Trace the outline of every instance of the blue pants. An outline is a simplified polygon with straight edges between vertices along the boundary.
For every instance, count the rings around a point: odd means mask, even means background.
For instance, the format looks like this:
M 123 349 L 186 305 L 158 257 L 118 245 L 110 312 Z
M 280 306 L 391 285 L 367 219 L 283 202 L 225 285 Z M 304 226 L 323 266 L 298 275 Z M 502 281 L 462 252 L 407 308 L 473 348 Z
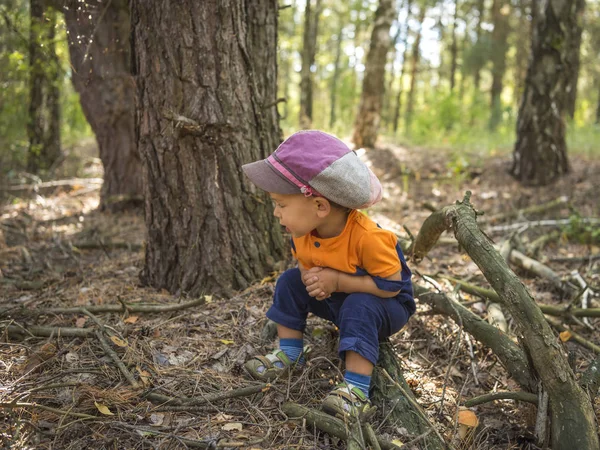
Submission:
M 304 331 L 307 317 L 309 312 L 334 323 L 340 330 L 339 354 L 343 359 L 345 351 L 354 351 L 376 365 L 378 358 L 380 341 L 398 332 L 407 322 L 413 311 L 410 305 L 414 305 L 412 298 L 404 298 L 402 294 L 392 298 L 381 298 L 371 294 L 361 293 L 348 294 L 339 292 L 333 293 L 330 298 L 319 301 L 309 295 L 302 281 L 300 270 L 296 268 L 288 270 L 281 275 L 276 284 L 273 304 L 266 314 L 268 318 L 281 325 L 299 331 Z

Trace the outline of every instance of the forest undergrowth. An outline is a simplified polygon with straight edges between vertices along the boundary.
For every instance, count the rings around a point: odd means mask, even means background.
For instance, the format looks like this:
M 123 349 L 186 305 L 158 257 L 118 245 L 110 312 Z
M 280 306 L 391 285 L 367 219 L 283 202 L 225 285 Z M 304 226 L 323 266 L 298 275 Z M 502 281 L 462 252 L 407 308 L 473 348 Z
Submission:
M 52 186 L 33 192 L 22 192 L 0 210 L 0 411 L 0 441 L 2 448 L 43 448 L 47 449 L 120 448 L 345 448 L 342 440 L 314 430 L 306 422 L 287 419 L 280 406 L 287 400 L 315 409 L 343 371 L 337 352 L 337 329 L 320 319 L 310 318 L 306 338 L 314 353 L 302 374 L 267 386 L 247 379 L 241 365 L 252 355 L 270 350 L 275 343 L 264 339 L 263 328 L 277 272 L 230 298 L 218 299 L 209 292 L 200 298 L 183 298 L 140 285 L 138 275 L 144 263 L 144 221 L 142 211 L 106 215 L 97 211 L 99 186 L 82 182 L 76 185 Z M 600 218 L 600 162 L 572 156 L 572 172 L 549 188 L 526 188 L 509 177 L 506 157 L 493 157 L 459 165 L 447 152 L 385 145 L 364 155 L 385 186 L 384 200 L 368 212 L 376 221 L 405 239 L 416 234 L 431 210 L 449 205 L 471 190 L 473 206 L 486 213 L 478 219 L 482 229 L 497 245 L 511 237 L 517 250 L 552 269 L 562 282 L 576 283 L 575 273 L 589 285 L 588 308 L 600 308 L 600 237 L 597 224 L 588 220 Z M 418 312 L 391 341 L 403 366 L 405 379 L 436 430 L 458 449 L 534 449 L 535 406 L 516 400 L 498 400 L 472 407 L 480 423 L 470 441 L 458 438 L 457 411 L 468 399 L 492 392 L 518 390 L 494 354 L 445 316 L 433 313 L 428 305 L 418 302 Z M 490 315 L 489 302 L 457 288 L 453 279 L 488 288 L 475 264 L 457 246 L 446 234 L 420 265 L 409 261 L 414 282 L 449 294 L 486 320 Z M 555 317 L 563 328 L 557 327 L 557 343 L 565 348 L 575 371 L 580 374 L 597 357 L 600 323 L 596 317 L 570 323 Z M 531 270 L 511 266 L 539 304 L 567 306 L 569 299 L 555 280 L 534 275 Z M 386 441 L 419 449 L 419 437 L 388 419 L 390 411 L 383 406 L 372 420 L 376 433 Z M 540 226 L 539 220 L 556 221 L 555 226 Z M 506 316 L 507 331 L 513 331 L 511 318 Z M 596 414 L 600 419 L 600 402 L 595 401 Z

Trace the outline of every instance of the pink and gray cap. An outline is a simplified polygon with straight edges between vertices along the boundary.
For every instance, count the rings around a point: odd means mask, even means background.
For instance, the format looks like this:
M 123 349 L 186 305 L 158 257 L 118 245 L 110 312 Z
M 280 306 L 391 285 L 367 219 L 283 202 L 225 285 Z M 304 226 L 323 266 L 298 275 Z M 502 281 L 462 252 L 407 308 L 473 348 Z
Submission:
M 342 206 L 354 209 L 366 208 L 381 200 L 382 188 L 378 179 L 371 171 L 347 145 L 335 137 L 317 130 L 307 130 L 295 133 L 287 139 L 266 159 L 243 165 L 242 168 L 251 181 L 260 188 L 268 192 L 280 194 L 303 194 L 308 197 L 312 195 L 324 197 Z

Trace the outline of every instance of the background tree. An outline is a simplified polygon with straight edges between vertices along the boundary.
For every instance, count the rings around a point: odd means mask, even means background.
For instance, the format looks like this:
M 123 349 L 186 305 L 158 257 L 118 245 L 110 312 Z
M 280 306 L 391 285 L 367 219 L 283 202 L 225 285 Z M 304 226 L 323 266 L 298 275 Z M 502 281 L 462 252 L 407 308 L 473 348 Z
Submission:
M 381 118 L 382 101 L 385 88 L 385 70 L 387 55 L 390 45 L 390 29 L 396 13 L 395 0 L 380 0 L 379 5 L 375 14 L 374 22 L 366 64 L 360 105 L 354 127 L 353 140 L 355 147 L 373 147 L 376 141 L 378 129 Z
M 564 68 L 564 62 L 569 60 L 568 52 L 579 51 L 573 47 L 578 43 L 577 36 L 580 32 L 579 16 L 585 5 L 584 0 L 568 1 L 559 0 L 551 2 L 543 2 L 544 8 L 537 11 L 532 42 L 532 52 L 526 80 L 526 84 L 517 124 L 517 139 L 513 155 L 512 175 L 524 184 L 537 185 L 547 185 L 569 170 L 565 137 L 565 128 L 564 115 L 566 111 L 565 93 L 573 83 L 573 72 Z
M 302 61 L 300 91 L 300 126 L 303 128 L 311 128 L 313 109 L 313 79 L 312 70 L 315 63 L 315 58 L 317 42 L 319 17 L 321 12 L 321 0 L 316 0 L 316 4 L 314 12 L 312 11 L 311 0 L 306 1 L 305 11 L 302 54 Z
M 422 34 L 422 29 L 427 9 L 425 5 L 419 5 L 420 11 L 418 21 L 418 28 L 416 34 L 415 40 L 412 47 L 411 65 L 410 82 L 407 100 L 406 113 L 405 118 L 407 133 L 409 129 L 412 119 L 414 107 L 414 101 L 416 85 L 420 56 L 420 45 Z
M 283 242 L 267 196 L 253 187 L 244 177 L 240 167 L 243 163 L 265 157 L 277 147 L 280 137 L 276 107 L 277 2 L 273 0 L 252 1 L 244 6 L 239 2 L 218 0 L 199 2 L 188 0 L 174 5 L 134 0 L 131 7 L 135 71 L 138 81 L 137 136 L 144 169 L 145 211 L 148 238 L 142 279 L 150 285 L 176 292 L 198 295 L 205 292 L 218 294 L 243 288 L 265 274 L 282 255 Z
M 130 20 L 127 0 L 113 0 L 109 3 L 98 0 L 88 0 L 84 3 L 69 0 L 64 6 L 64 15 L 67 28 L 70 58 L 72 70 L 72 81 L 79 95 L 83 111 L 94 132 L 104 170 L 104 181 L 101 192 L 100 209 L 114 209 L 133 204 L 139 204 L 143 193 L 141 164 L 136 146 L 134 125 L 135 93 L 135 86 L 130 67 L 131 56 L 129 39 L 130 31 Z
M 501 120 L 502 110 L 502 103 L 501 96 L 503 89 L 503 80 L 506 68 L 506 54 L 508 49 L 508 45 L 507 41 L 510 30 L 509 24 L 510 4 L 509 0 L 493 0 L 492 11 L 493 29 L 491 39 L 492 83 L 490 93 L 490 106 L 491 112 L 489 125 L 492 130 L 496 128 Z
M 28 125 L 29 147 L 27 169 L 33 173 L 50 169 L 60 156 L 61 152 L 60 127 L 60 100 L 59 77 L 61 72 L 56 53 L 56 10 L 47 7 L 44 0 L 31 0 L 30 5 L 29 64 L 30 68 L 29 91 L 29 118 Z

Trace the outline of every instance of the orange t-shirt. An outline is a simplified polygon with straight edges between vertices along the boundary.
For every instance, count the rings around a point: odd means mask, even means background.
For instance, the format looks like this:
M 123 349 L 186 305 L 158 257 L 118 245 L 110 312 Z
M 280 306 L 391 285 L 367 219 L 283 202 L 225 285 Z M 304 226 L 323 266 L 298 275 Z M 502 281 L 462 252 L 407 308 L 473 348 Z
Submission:
M 335 237 L 324 239 L 318 237 L 311 233 L 299 238 L 293 238 L 292 255 L 307 269 L 318 266 L 331 268 L 346 273 L 355 274 L 362 269 L 372 276 L 386 278 L 403 269 L 396 246 L 397 240 L 395 233 L 379 228 L 377 224 L 361 212 L 354 210 L 349 214 L 343 233 Z

